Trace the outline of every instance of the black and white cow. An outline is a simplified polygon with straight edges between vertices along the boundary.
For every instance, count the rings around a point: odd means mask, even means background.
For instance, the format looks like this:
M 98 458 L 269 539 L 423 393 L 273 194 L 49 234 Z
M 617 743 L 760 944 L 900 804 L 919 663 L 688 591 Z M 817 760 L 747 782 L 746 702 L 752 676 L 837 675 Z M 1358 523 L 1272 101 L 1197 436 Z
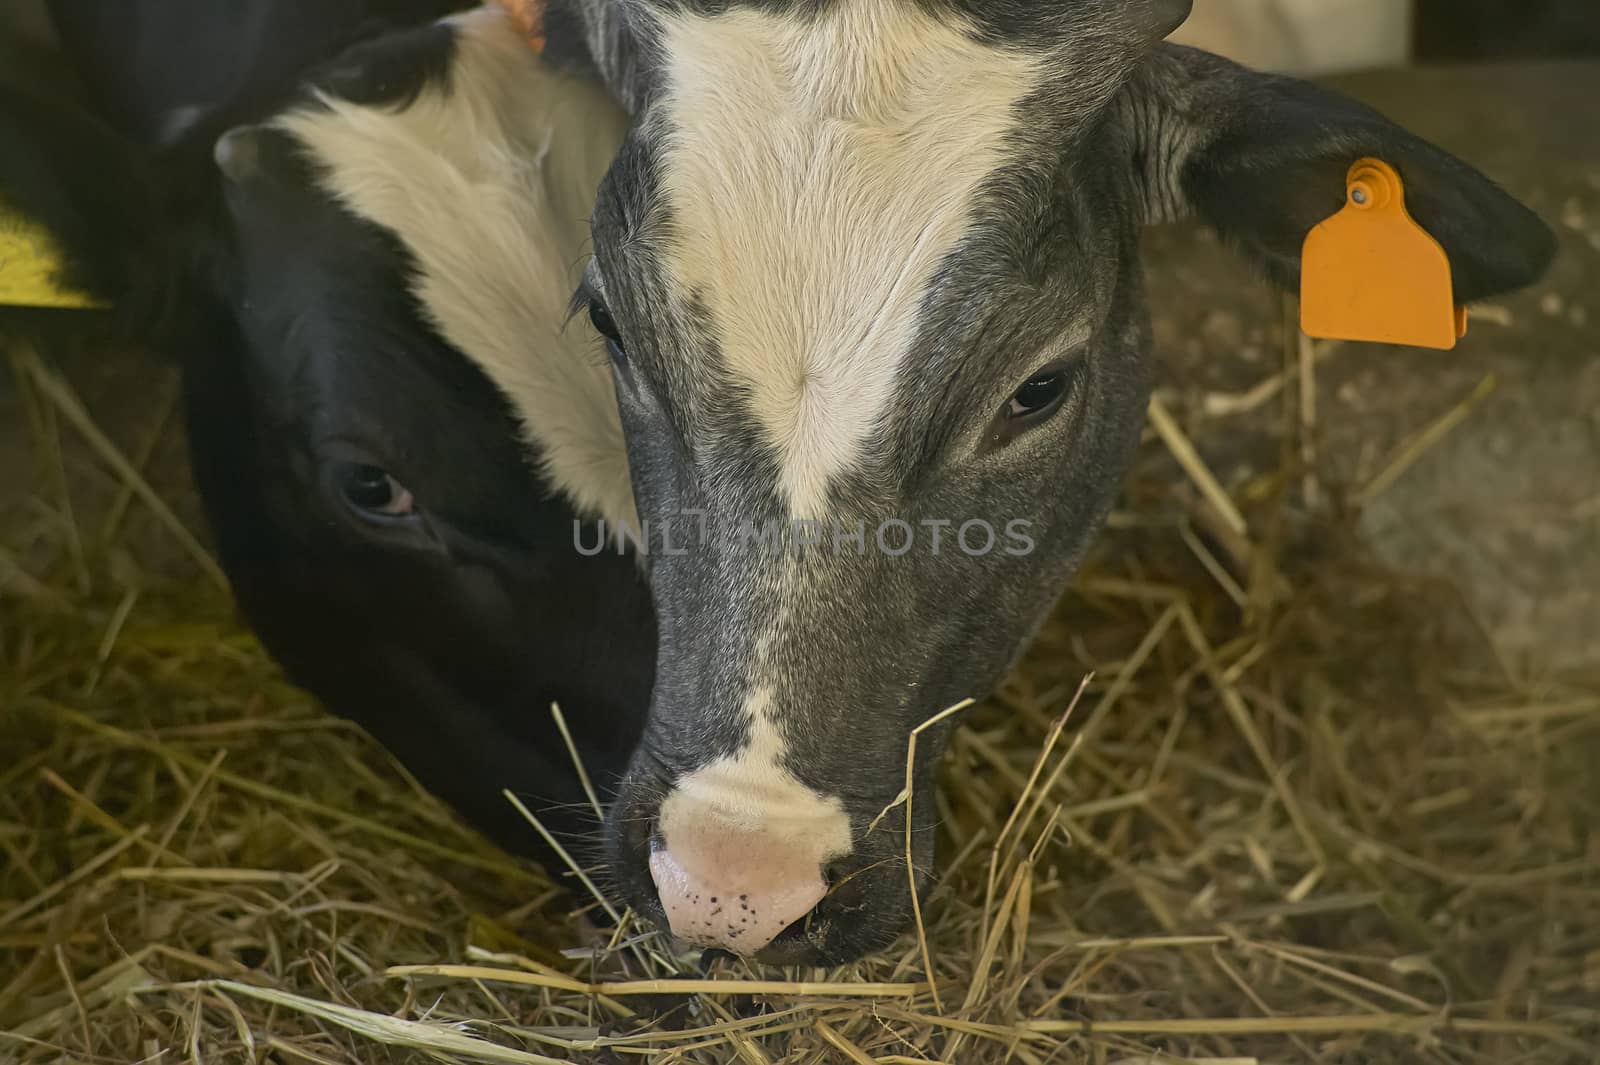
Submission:
M 1113 501 L 1143 420 L 1151 361 L 1137 240 L 1143 224 L 1196 214 L 1278 282 L 1295 283 L 1306 232 L 1341 207 L 1352 162 L 1378 155 L 1402 173 L 1412 213 L 1450 252 L 1458 298 L 1475 301 L 1533 281 L 1554 252 L 1548 228 L 1478 172 L 1356 103 L 1303 82 L 1255 74 L 1207 54 L 1160 43 L 1188 14 L 1185 0 L 557 0 L 551 34 L 578 33 L 634 124 L 598 195 L 583 296 L 609 345 L 640 519 L 675 531 L 677 550 L 655 550 L 648 568 L 660 623 L 660 654 L 645 736 L 610 818 L 611 872 L 634 905 L 687 940 L 783 963 L 839 962 L 889 942 L 910 913 L 899 806 L 908 733 L 943 708 L 989 689 L 1049 610 Z M 918 882 L 931 862 L 933 803 L 916 804 Z M 927 790 L 944 728 L 921 745 L 917 787 Z
M 646 565 L 660 630 L 645 731 L 609 816 L 609 875 L 629 901 L 686 940 L 783 963 L 841 962 L 888 942 L 910 908 L 897 797 L 908 732 L 935 712 L 994 683 L 1044 616 L 1111 503 L 1141 422 L 1150 368 L 1137 239 L 1142 223 L 1197 213 L 1279 281 L 1293 282 L 1307 229 L 1339 208 L 1349 163 L 1376 154 L 1400 168 L 1415 215 L 1451 252 L 1459 296 L 1473 300 L 1531 281 L 1552 253 L 1548 230 L 1481 175 L 1360 106 L 1300 82 L 1255 75 L 1210 56 L 1158 43 L 1188 10 L 1183 0 L 554 0 L 545 26 L 556 59 L 600 72 L 634 119 L 593 207 L 593 254 L 580 294 L 610 353 L 609 371 L 545 333 L 552 266 L 528 254 L 546 239 L 525 178 L 544 157 L 526 131 L 539 94 L 500 17 L 480 12 L 346 66 L 322 82 L 337 96 L 219 141 L 233 245 L 215 318 L 260 351 L 348 346 L 342 288 L 386 254 L 404 265 L 374 277 L 361 299 L 396 298 L 496 385 L 536 446 L 549 484 L 613 529 L 653 525 Z M 375 453 L 315 452 L 291 487 L 301 500 L 327 453 L 377 509 L 449 495 L 449 482 L 420 486 L 403 437 Z M 527 788 L 552 762 L 537 741 L 461 762 L 485 784 Z M 463 615 L 438 619 L 513 645 L 543 619 L 474 602 Z M 631 599 L 587 578 L 580 633 L 637 625 Z M 347 229 L 309 232 L 297 221 L 330 194 Z M 932 804 L 917 804 L 917 869 L 929 866 Z M 941 732 L 921 746 L 919 788 L 928 789 Z M 280 558 L 260 570 L 266 588 L 296 564 Z M 570 545 L 553 569 L 600 560 Z M 331 265 L 287 276 L 283 264 L 304 257 Z M 458 451 L 448 459 L 456 479 L 477 468 Z M 343 612 L 341 641 L 371 615 Z M 470 485 L 474 497 L 504 485 L 497 477 Z M 294 585 L 303 597 L 327 567 Z M 404 613 L 403 590 L 381 612 Z M 392 306 L 358 318 L 389 322 Z
M 210 3 L 65 1 L 57 12 L 62 47 L 92 84 L 81 104 L 0 77 L 0 202 L 52 229 L 71 254 L 68 283 L 115 299 L 119 328 L 182 364 L 192 462 L 222 563 L 247 618 L 293 679 L 376 735 L 431 789 L 512 848 L 547 858 L 539 838 L 500 794 L 513 788 L 573 847 L 599 829 L 549 708 L 559 702 L 598 786 L 608 790 L 628 764 L 648 703 L 656 640 L 648 592 L 631 557 L 578 555 L 572 526 L 585 511 L 629 508 L 629 481 L 605 353 L 585 323 L 566 327 L 597 182 L 620 142 L 626 117 L 595 83 L 561 74 L 535 58 L 506 18 L 491 12 L 417 25 L 415 1 L 329 4 L 273 0 L 226 8 Z M 350 181 L 406 218 L 400 230 L 346 205 L 336 186 Z

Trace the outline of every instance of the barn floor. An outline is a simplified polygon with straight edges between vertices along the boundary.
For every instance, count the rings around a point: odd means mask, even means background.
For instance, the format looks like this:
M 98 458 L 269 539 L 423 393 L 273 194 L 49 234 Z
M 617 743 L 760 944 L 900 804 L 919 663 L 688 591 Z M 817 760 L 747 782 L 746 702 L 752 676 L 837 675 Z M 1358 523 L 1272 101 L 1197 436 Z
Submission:
M 1600 667 L 1600 118 L 1590 102 L 1600 90 L 1600 65 L 1575 63 L 1484 71 L 1475 68 L 1367 74 L 1332 82 L 1483 169 L 1561 231 L 1561 255 L 1545 283 L 1477 311 L 1464 344 L 1451 354 L 1358 345 L 1323 351 L 1316 382 L 1316 456 L 1325 478 L 1352 488 L 1367 484 L 1409 437 L 1456 409 L 1481 386 L 1494 389 L 1457 429 L 1437 442 L 1361 515 L 1361 527 L 1379 556 L 1398 567 L 1457 581 L 1483 617 L 1502 650 L 1534 667 Z M 1278 460 L 1282 405 L 1268 402 L 1253 418 L 1205 418 L 1229 394 L 1245 394 L 1282 365 L 1277 299 L 1250 279 L 1228 251 L 1185 230 L 1153 235 L 1147 247 L 1159 349 L 1167 356 L 1165 381 L 1208 459 L 1233 489 Z
M 1251 522 L 1249 544 L 1230 540 L 1154 431 L 1109 535 L 1019 675 L 955 746 L 944 805 L 952 888 L 929 907 L 928 952 L 909 935 L 902 954 L 847 975 L 889 984 L 871 1008 L 842 988 L 789 988 L 769 997 L 639 998 L 625 980 L 663 972 L 631 961 L 593 971 L 615 994 L 601 1004 L 550 976 L 577 941 L 565 897 L 450 822 L 353 731 L 327 720 L 273 677 L 191 550 L 85 439 L 50 372 L 20 360 L 0 386 L 0 1062 L 561 1060 L 987 1062 L 1198 1060 L 1503 1062 L 1600 1060 L 1600 695 L 1600 112 L 1600 63 L 1366 74 L 1341 85 L 1486 170 L 1560 229 L 1563 253 L 1547 282 L 1479 311 L 1463 347 L 1452 353 L 1289 343 L 1282 299 L 1254 280 L 1215 241 L 1184 226 L 1149 234 L 1147 257 L 1162 373 L 1160 400 Z M 201 528 L 185 474 L 173 372 L 135 355 L 84 351 L 59 363 L 87 418 L 189 529 Z M 1014 804 L 1049 810 L 1028 772 L 1085 671 L 1098 672 L 1057 750 L 1081 763 L 1060 778 L 1058 820 L 1024 820 L 1033 854 L 986 857 Z M 474 974 L 385 981 L 388 964 L 467 961 L 510 969 L 527 987 Z M 595 1039 L 636 1030 L 650 1016 L 664 1031 L 596 1051 Z M 930 960 L 942 995 L 918 985 Z M 1293 368 L 1314 361 L 1313 387 Z

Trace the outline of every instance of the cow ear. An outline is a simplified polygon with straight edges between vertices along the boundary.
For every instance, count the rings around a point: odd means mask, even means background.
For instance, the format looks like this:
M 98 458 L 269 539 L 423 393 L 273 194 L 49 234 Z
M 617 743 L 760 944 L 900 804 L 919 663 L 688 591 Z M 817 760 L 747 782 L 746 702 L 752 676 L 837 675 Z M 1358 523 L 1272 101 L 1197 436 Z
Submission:
M 62 57 L 81 81 L 96 112 L 131 141 L 147 149 L 172 149 L 194 135 L 207 142 L 228 122 L 269 109 L 305 72 L 350 43 L 386 29 L 431 21 L 464 6 L 462 0 L 188 0 L 46 0 Z
M 141 154 L 100 122 L 59 99 L 0 82 L 0 215 L 13 233 L 29 235 L 18 243 L 34 261 L 24 265 L 35 278 L 31 288 L 86 295 L 95 302 L 123 306 L 144 300 L 159 270 L 161 224 L 154 189 Z M 18 295 L 8 302 L 20 304 L 28 300 Z
M 1286 287 L 1299 284 L 1301 250 L 1310 229 L 1339 211 L 1345 202 L 1347 174 L 1355 161 L 1372 156 L 1391 164 L 1402 177 L 1409 212 L 1444 248 L 1451 260 L 1456 298 L 1466 303 L 1527 285 L 1539 277 L 1553 258 L 1556 240 L 1547 225 L 1480 172 L 1355 101 L 1303 81 L 1253 72 L 1211 54 L 1170 44 L 1161 46 L 1146 60 L 1118 99 L 1118 120 L 1126 136 L 1137 196 L 1147 221 L 1164 221 L 1195 214 Z

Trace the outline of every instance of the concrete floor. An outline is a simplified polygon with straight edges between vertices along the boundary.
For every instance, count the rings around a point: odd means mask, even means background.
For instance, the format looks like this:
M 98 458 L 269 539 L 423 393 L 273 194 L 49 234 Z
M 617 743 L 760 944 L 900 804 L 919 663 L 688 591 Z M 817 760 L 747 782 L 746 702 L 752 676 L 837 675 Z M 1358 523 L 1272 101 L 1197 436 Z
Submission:
M 1600 63 L 1376 73 L 1343 79 L 1336 83 L 1487 171 L 1558 227 L 1563 253 L 1547 281 L 1480 311 L 1463 346 L 1450 354 L 1347 344 L 1327 352 L 1317 373 L 1317 454 L 1328 493 L 1365 483 L 1408 437 L 1455 408 L 1491 374 L 1499 385 L 1458 429 L 1434 446 L 1362 514 L 1361 525 L 1382 558 L 1397 567 L 1457 580 L 1503 650 L 1533 670 L 1600 666 L 1600 109 Z M 1147 257 L 1164 391 L 1214 469 L 1233 485 L 1277 464 L 1284 425 L 1280 400 L 1228 418 L 1206 414 L 1221 399 L 1249 392 L 1282 368 L 1282 301 L 1207 235 L 1183 226 L 1151 232 Z M 8 375 L 0 380 L 0 593 L 17 565 L 40 573 L 61 541 L 48 533 L 58 514 L 52 464 L 38 461 L 17 389 Z M 129 454 L 145 448 L 176 383 L 172 369 L 144 356 L 94 351 L 65 358 L 64 369 L 101 426 Z M 197 572 L 143 508 L 135 505 L 117 536 L 132 564 L 117 567 L 121 582 L 162 582 L 197 580 Z M 186 481 L 178 420 L 172 417 L 149 466 L 152 483 L 192 523 L 199 515 Z M 77 511 L 98 516 L 119 489 L 82 447 L 72 446 L 65 457 Z M 100 527 L 85 522 L 91 542 Z

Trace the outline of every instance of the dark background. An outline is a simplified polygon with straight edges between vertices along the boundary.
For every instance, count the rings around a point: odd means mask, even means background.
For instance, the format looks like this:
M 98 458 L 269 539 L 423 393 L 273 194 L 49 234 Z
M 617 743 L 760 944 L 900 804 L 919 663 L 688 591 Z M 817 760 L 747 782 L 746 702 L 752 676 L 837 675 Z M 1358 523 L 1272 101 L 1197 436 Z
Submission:
M 1493 59 L 1573 58 L 1600 56 L 1600 0 L 1416 0 L 1416 58 L 1419 63 Z

